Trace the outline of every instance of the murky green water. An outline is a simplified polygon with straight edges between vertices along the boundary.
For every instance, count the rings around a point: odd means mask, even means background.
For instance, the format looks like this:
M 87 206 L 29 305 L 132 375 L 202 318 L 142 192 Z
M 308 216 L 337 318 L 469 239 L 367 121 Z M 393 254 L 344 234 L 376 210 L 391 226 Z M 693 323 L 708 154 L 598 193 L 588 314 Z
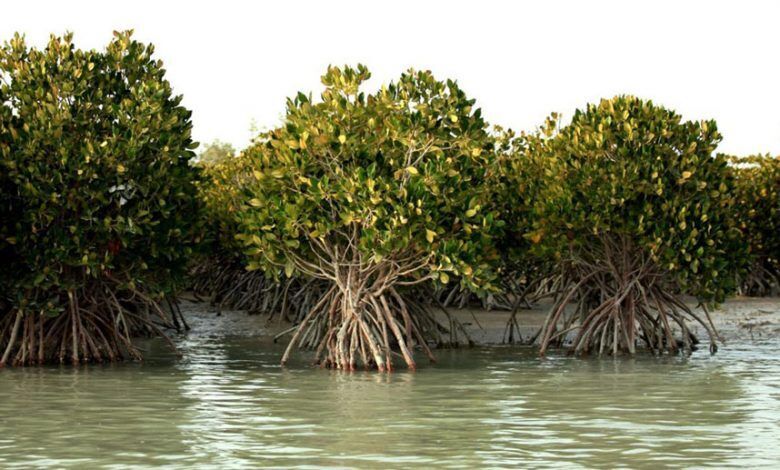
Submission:
M 555 356 L 542 361 L 528 349 L 500 348 L 439 352 L 440 364 L 411 373 L 341 373 L 310 368 L 302 361 L 283 371 L 277 364 L 280 349 L 229 328 L 214 322 L 200 325 L 180 342 L 183 358 L 179 361 L 153 342 L 146 363 L 109 366 L 36 368 L 0 370 L 0 467 L 48 466 L 93 468 L 98 466 L 243 467 L 431 467 L 539 467 L 780 467 L 780 340 L 729 345 L 714 357 L 702 351 L 687 359 L 623 359 L 581 360 Z

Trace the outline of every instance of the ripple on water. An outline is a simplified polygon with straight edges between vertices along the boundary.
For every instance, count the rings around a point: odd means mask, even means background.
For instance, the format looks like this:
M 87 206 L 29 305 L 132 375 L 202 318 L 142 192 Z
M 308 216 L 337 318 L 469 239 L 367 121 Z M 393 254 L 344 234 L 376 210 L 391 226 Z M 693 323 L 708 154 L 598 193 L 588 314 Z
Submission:
M 217 319 L 209 317 L 195 320 L 193 333 L 177 340 L 183 356 L 179 361 L 158 342 L 148 342 L 149 356 L 145 363 L 105 366 L 11 369 L 0 371 L 0 467 L 124 466 L 313 467 L 543 466 L 558 467 L 672 466 L 774 466 L 780 464 L 780 367 L 777 340 L 730 344 L 713 357 L 701 351 L 688 358 L 574 359 L 559 354 L 542 360 L 527 348 L 484 348 L 438 352 L 440 363 L 413 373 L 341 373 L 310 368 L 300 356 L 288 370 L 277 366 L 282 347 L 254 337 L 262 326 L 247 329 L 233 318 L 225 331 Z

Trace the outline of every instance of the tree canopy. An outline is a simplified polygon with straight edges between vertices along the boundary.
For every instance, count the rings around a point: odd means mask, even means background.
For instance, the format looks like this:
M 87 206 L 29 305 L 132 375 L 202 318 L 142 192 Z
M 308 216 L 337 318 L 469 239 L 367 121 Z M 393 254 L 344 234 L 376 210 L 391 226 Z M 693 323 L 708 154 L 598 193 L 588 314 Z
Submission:
M 490 280 L 490 261 L 497 256 L 492 241 L 502 224 L 489 204 L 491 190 L 483 184 L 489 176 L 495 156 L 494 139 L 475 104 L 453 81 L 439 82 L 428 72 L 410 71 L 372 95 L 359 90 L 370 75 L 364 66 L 339 68 L 331 67 L 321 80 L 326 87 L 319 102 L 302 93 L 288 101 L 284 125 L 261 135 L 245 153 L 252 161 L 255 181 L 245 187 L 247 204 L 241 215 L 241 237 L 247 245 L 252 268 L 284 268 L 289 276 L 296 272 L 329 278 L 327 263 L 321 263 L 324 246 L 334 256 L 333 247 L 343 251 L 353 244 L 370 262 L 411 260 L 408 275 L 416 275 L 418 268 L 445 283 L 453 272 L 473 287 L 485 287 Z
M 614 234 L 627 236 L 657 264 L 675 278 L 682 291 L 707 300 L 722 301 L 734 288 L 731 274 L 739 269 L 740 237 L 731 213 L 734 202 L 734 177 L 726 159 L 713 154 L 721 138 L 714 121 L 687 122 L 673 111 L 631 96 L 618 96 L 576 111 L 570 124 L 556 131 L 552 122 L 544 129 L 549 137 L 538 154 L 547 176 L 535 203 L 535 229 L 526 235 L 542 249 L 552 250 L 559 256 L 571 246 L 588 245 L 594 236 Z
M 196 144 L 191 141 L 191 112 L 181 105 L 181 96 L 174 96 L 161 62 L 153 57 L 154 47 L 133 40 L 130 32 L 116 33 L 104 51 L 76 49 L 71 34 L 51 38 L 44 49 L 30 48 L 18 34 L 0 48 L 0 165 L 2 176 L 0 203 L 5 221 L 2 236 L 6 244 L 4 274 L 9 275 L 15 311 L 21 313 L 38 313 L 50 316 L 75 309 L 77 299 L 86 304 L 97 295 L 88 289 L 96 283 L 110 283 L 114 289 L 128 290 L 140 296 L 159 296 L 171 290 L 173 278 L 184 273 L 184 263 L 195 241 L 198 214 L 195 196 L 196 170 L 189 165 Z M 79 348 L 84 357 L 101 356 L 96 350 L 85 347 Z

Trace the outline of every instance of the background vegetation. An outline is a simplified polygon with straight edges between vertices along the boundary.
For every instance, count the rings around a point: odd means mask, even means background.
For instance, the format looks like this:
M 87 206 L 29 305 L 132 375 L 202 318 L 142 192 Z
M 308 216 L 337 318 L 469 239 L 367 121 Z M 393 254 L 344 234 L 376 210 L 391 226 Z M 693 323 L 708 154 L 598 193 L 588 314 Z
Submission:
M 740 292 L 747 295 L 762 295 L 775 294 L 780 291 L 780 159 L 769 155 L 758 155 L 742 158 L 731 158 L 736 171 L 735 197 L 736 201 L 735 216 L 750 251 L 750 266 L 748 272 L 740 276 L 739 284 Z

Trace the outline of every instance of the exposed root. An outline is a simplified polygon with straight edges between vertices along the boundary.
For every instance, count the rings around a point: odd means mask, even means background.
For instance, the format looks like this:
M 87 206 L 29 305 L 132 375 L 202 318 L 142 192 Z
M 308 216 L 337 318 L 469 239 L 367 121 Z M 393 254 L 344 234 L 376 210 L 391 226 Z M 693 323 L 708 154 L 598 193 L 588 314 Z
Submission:
M 251 314 L 267 314 L 269 321 L 276 318 L 295 323 L 300 322 L 304 316 L 324 293 L 327 284 L 316 279 L 304 280 L 296 278 L 287 279 L 280 282 L 269 277 L 261 271 L 247 271 L 239 260 L 225 257 L 215 257 L 198 264 L 191 273 L 193 281 L 192 288 L 195 293 L 209 297 L 211 303 L 220 310 L 225 309 L 245 310 Z
M 479 295 L 463 287 L 457 282 L 452 282 L 445 286 L 433 287 L 429 285 L 419 288 L 417 294 L 421 301 L 428 302 L 448 308 L 479 308 L 485 310 L 496 310 L 511 311 L 524 308 L 531 308 L 534 303 L 549 295 L 549 283 L 548 274 L 538 269 L 534 269 L 528 272 L 515 271 L 503 274 L 500 279 L 498 292 Z
M 315 350 L 315 363 L 324 367 L 346 370 L 355 370 L 359 364 L 366 368 L 375 368 L 381 371 L 393 370 L 393 356 L 400 356 L 409 369 L 417 368 L 412 349 L 416 345 L 421 347 L 431 361 L 436 360 L 425 338 L 439 331 L 440 325 L 426 308 L 408 303 L 394 288 L 387 288 L 380 292 L 356 292 L 344 291 L 334 285 L 325 294 L 297 327 L 282 359 L 282 364 L 286 363 L 295 347 Z
M 596 353 L 601 354 L 635 353 L 640 342 L 655 354 L 693 351 L 699 341 L 687 325 L 690 320 L 699 324 L 708 332 L 711 352 L 717 351 L 716 340 L 718 336 L 706 310 L 704 319 L 682 301 L 666 273 L 626 238 L 612 239 L 604 237 L 600 239 L 600 247 L 569 261 L 560 279 L 561 288 L 538 336 L 542 356 L 551 347 L 568 345 L 571 353 L 578 354 Z M 680 340 L 675 339 L 679 332 Z
M 758 297 L 776 295 L 780 292 L 780 263 L 767 258 L 763 258 L 754 262 L 745 276 L 738 279 L 738 294 L 748 296 L 753 296 Z
M 18 366 L 48 363 L 61 363 L 112 362 L 124 359 L 141 360 L 141 353 L 133 343 L 131 338 L 141 335 L 161 335 L 175 351 L 174 345 L 163 330 L 169 328 L 186 329 L 187 325 L 175 301 L 168 299 L 158 300 L 140 290 L 112 280 L 93 281 L 84 287 L 56 294 L 49 291 L 40 295 L 51 300 L 56 295 L 62 308 L 59 314 L 49 315 L 30 309 L 26 310 L 14 309 L 7 312 L 0 319 L 0 368 L 8 364 Z M 163 302 L 168 305 L 167 309 L 163 307 Z
M 518 292 L 511 313 L 504 330 L 502 342 L 505 344 L 530 344 L 534 342 L 538 336 L 538 334 L 528 339 L 524 340 L 522 336 L 520 325 L 517 319 L 518 313 L 523 309 L 532 309 L 534 304 L 546 298 L 553 298 L 561 292 L 562 287 L 563 277 L 559 274 L 552 274 L 547 270 L 543 272 L 537 270 L 535 278 L 529 282 L 518 286 Z
M 424 289 L 420 294 L 420 298 L 436 304 L 439 304 L 446 308 L 453 308 L 462 309 L 472 307 L 487 310 L 512 310 L 512 306 L 514 302 L 511 293 L 507 291 L 503 291 L 480 296 L 462 287 L 459 283 L 455 282 L 446 286 Z

